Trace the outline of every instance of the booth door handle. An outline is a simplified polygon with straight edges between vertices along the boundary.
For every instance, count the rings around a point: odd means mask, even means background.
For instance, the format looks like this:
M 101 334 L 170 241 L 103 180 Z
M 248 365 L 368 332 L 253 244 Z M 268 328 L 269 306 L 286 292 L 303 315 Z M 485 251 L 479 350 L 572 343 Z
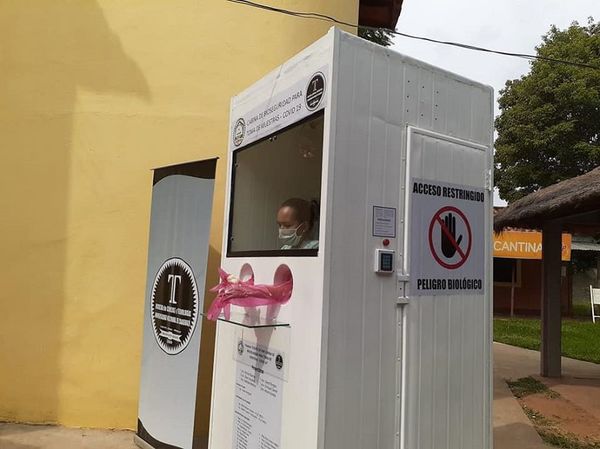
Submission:
M 409 294 L 410 278 L 408 274 L 402 273 L 398 273 L 397 278 L 398 276 L 398 291 L 397 304 L 408 304 L 409 298 Z

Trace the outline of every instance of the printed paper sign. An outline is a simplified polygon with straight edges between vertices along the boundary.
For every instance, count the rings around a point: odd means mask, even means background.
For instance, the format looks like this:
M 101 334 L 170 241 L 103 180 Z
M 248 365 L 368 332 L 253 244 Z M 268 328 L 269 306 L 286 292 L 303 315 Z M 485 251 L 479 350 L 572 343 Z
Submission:
M 236 371 L 233 434 L 233 449 L 252 449 L 257 448 L 280 449 L 283 382 L 281 375 L 285 361 L 282 354 L 271 351 L 264 347 L 240 339 L 237 346 L 238 359 Z
M 461 294 L 482 294 L 484 287 L 484 257 L 485 251 L 484 208 L 485 194 L 483 189 L 428 180 L 413 179 L 411 189 L 411 243 L 410 264 L 411 294 L 415 296 Z
M 284 379 L 287 371 L 287 356 L 281 351 L 263 346 L 255 343 L 244 340 L 239 338 L 236 349 L 236 359 L 237 361 L 253 367 L 272 376 Z
M 302 80 L 274 95 L 262 104 L 243 116 L 235 119 L 232 124 L 232 133 L 231 137 L 234 150 L 240 148 L 271 134 L 300 120 L 325 107 L 326 99 L 327 79 L 328 67 L 322 67 L 306 79 Z
M 373 236 L 395 238 L 396 236 L 396 209 L 387 207 L 373 206 Z

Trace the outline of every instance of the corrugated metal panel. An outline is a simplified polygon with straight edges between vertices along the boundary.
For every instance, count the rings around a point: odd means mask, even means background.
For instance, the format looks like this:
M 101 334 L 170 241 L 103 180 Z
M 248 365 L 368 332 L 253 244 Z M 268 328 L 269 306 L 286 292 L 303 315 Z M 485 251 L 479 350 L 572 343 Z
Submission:
M 571 244 L 571 250 L 584 251 L 600 251 L 600 244 L 595 241 L 593 237 L 583 236 L 573 236 Z
M 600 251 L 600 244 L 595 243 L 579 242 L 572 242 L 571 246 L 571 250 L 586 251 Z
M 331 231 L 328 250 L 332 252 L 330 270 L 328 367 L 326 389 L 327 402 L 325 444 L 326 449 L 349 448 L 435 448 L 478 449 L 490 447 L 490 295 L 489 284 L 485 295 L 412 298 L 407 306 L 396 305 L 396 286 L 388 279 L 373 274 L 373 250 L 381 244 L 381 238 L 371 237 L 370 218 L 372 205 L 396 207 L 400 218 L 407 219 L 404 199 L 406 142 L 408 125 L 442 134 L 412 132 L 410 176 L 484 187 L 486 174 L 491 167 L 491 90 L 343 34 L 340 42 L 332 153 L 333 169 L 330 191 Z M 399 235 L 392 243 L 397 251 L 399 266 L 404 263 L 403 222 L 398 222 Z M 402 379 L 402 364 L 406 364 L 406 378 Z M 404 417 L 399 411 L 404 400 Z M 490 193 L 485 208 L 490 209 Z M 486 214 L 486 230 L 491 225 Z M 403 330 L 403 314 L 407 326 Z
M 490 447 L 491 412 L 490 353 L 491 346 L 490 275 L 484 296 L 446 296 L 410 298 L 407 305 L 400 304 L 398 277 L 377 275 L 373 268 L 375 248 L 381 247 L 381 238 L 372 236 L 373 205 L 397 208 L 397 237 L 391 239 L 391 247 L 397 251 L 398 270 L 408 266 L 405 251 L 407 240 L 406 180 L 412 176 L 483 187 L 487 171 L 491 168 L 491 90 L 459 77 L 337 31 L 233 99 L 234 112 L 251 108 L 278 83 L 296 82 L 333 59 L 330 95 L 331 106 L 325 109 L 321 233 L 319 256 L 315 258 L 224 258 L 223 267 L 236 274 L 245 261 L 253 266 L 257 282 L 269 283 L 277 264 L 288 263 L 295 277 L 292 301 L 281 310 L 281 317 L 292 324 L 278 344 L 286 344 L 289 355 L 289 375 L 284 385 L 281 446 L 287 449 L 481 449 Z M 211 419 L 211 449 L 231 448 L 235 363 L 231 355 L 237 336 L 231 325 L 219 324 L 216 344 L 213 401 Z M 486 249 L 486 273 L 490 273 L 491 247 Z M 485 221 L 489 241 L 491 211 Z M 406 160 L 410 128 L 410 164 Z M 490 209 L 490 191 L 486 205 Z
M 333 205 L 331 212 L 330 270 L 328 370 L 326 387 L 325 448 L 393 447 L 397 424 L 395 391 L 397 368 L 397 350 L 396 283 L 394 277 L 380 278 L 373 271 L 373 243 L 382 239 L 371 237 L 372 205 L 397 207 L 399 191 L 397 179 L 401 162 L 401 152 L 393 151 L 402 140 L 401 120 L 390 124 L 390 104 L 388 95 L 393 79 L 392 67 L 387 60 L 361 48 L 345 44 L 342 37 L 339 53 L 335 138 L 335 148 L 332 154 L 333 172 L 328 203 Z M 381 386 L 392 386 L 391 391 Z
M 488 373 L 489 348 L 485 345 L 486 328 L 489 324 L 489 319 L 484 319 L 486 299 L 484 295 L 422 296 L 412 299 L 407 308 L 408 323 L 407 328 L 408 349 L 406 362 L 409 366 L 409 374 L 406 381 L 414 394 L 407 396 L 408 408 L 406 419 L 409 423 L 407 435 L 408 447 L 429 448 L 445 447 L 446 441 L 451 442 L 449 447 L 464 448 L 474 448 L 487 447 L 484 432 L 486 415 L 482 413 L 488 401 L 487 393 L 484 387 Z M 415 129 L 410 129 L 410 176 L 483 188 L 485 184 L 485 173 L 488 166 L 488 157 L 485 148 L 478 148 L 468 142 L 461 143 Z

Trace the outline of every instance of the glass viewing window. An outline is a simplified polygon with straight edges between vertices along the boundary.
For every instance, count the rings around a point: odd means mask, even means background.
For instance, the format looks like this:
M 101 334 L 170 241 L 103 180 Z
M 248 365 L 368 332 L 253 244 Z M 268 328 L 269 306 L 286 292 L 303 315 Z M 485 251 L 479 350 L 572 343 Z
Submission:
M 324 117 L 322 111 L 233 153 L 233 178 L 228 243 L 228 256 L 317 256 L 319 240 L 319 214 L 320 204 Z

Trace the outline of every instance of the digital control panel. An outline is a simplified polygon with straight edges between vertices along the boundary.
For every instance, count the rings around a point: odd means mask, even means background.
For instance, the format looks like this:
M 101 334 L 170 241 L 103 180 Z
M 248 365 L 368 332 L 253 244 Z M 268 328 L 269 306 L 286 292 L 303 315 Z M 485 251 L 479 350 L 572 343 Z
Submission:
M 376 249 L 375 256 L 375 272 L 385 274 L 389 273 L 393 273 L 395 269 L 395 251 L 391 250 L 383 249 Z

